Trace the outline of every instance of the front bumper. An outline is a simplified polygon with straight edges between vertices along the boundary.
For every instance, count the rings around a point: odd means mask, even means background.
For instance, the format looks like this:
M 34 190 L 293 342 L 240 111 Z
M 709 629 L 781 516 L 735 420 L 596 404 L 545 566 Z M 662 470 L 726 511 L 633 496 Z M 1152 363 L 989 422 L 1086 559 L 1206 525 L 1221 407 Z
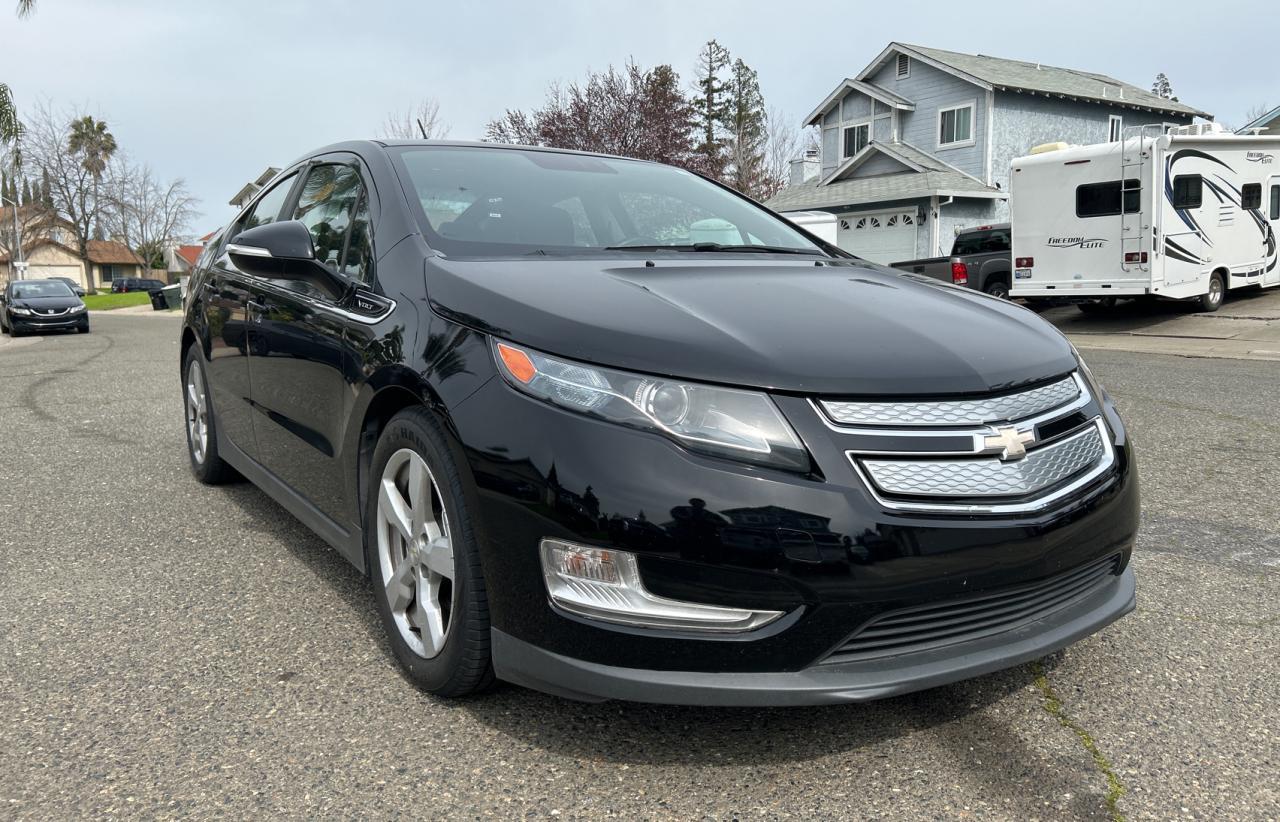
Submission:
M 63 315 L 55 317 L 45 317 L 37 315 L 28 316 L 10 315 L 10 321 L 11 327 L 20 330 L 32 331 L 43 330 L 70 329 L 89 324 L 87 312 L 81 312 L 73 315 Z
M 931 652 L 911 654 L 889 660 L 813 666 L 796 672 L 724 673 L 635 669 L 596 664 L 550 652 L 493 628 L 492 647 L 496 675 L 503 680 L 575 700 L 593 702 L 616 699 L 640 702 L 713 706 L 790 706 L 858 702 L 888 697 L 934 687 L 1007 668 L 1045 656 L 1094 633 L 1135 609 L 1136 602 L 1134 569 L 1127 567 L 1118 577 L 1089 596 L 1047 618 L 984 640 L 964 643 Z
M 474 512 L 489 602 L 495 671 L 503 678 L 575 698 L 711 704 L 792 704 L 870 699 L 925 688 L 1017 664 L 1063 647 L 1120 617 L 1133 608 L 1133 576 L 1127 565 L 1138 526 L 1138 489 L 1124 426 L 1109 407 L 1104 410 L 1116 460 L 1110 474 L 1047 510 L 984 517 L 888 510 L 868 491 L 832 433 L 803 398 L 778 397 L 780 406 L 812 453 L 816 470 L 807 476 L 741 465 L 691 453 L 658 436 L 602 422 L 529 400 L 494 378 L 451 413 L 474 483 Z M 778 622 L 744 634 L 723 637 L 609 626 L 561 611 L 549 602 L 537 553 L 544 537 L 637 553 L 644 585 L 655 594 L 675 600 L 786 612 Z M 887 613 L 1048 580 L 1108 558 L 1117 558 L 1115 585 L 1099 587 L 1064 609 L 989 637 L 852 664 L 827 660 L 856 630 Z

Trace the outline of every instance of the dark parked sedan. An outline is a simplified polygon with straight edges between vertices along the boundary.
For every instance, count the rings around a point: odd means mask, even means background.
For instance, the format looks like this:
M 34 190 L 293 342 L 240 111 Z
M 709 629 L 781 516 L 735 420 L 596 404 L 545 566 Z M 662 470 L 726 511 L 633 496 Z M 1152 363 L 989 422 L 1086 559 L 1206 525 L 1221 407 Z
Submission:
M 31 331 L 74 330 L 84 333 L 89 332 L 89 319 L 84 302 L 64 283 L 58 280 L 19 280 L 8 283 L 0 297 L 0 330 L 15 336 Z
M 51 277 L 50 279 L 62 282 L 68 286 L 76 296 L 81 297 L 86 296 L 86 290 L 76 282 L 70 278 L 66 277 Z
M 853 259 L 717 183 L 665 165 L 571 152 L 469 144 L 353 142 L 324 148 L 290 165 L 242 211 L 193 274 L 182 333 L 182 374 L 191 469 L 206 484 L 244 474 L 374 580 L 375 602 L 397 660 L 420 687 L 445 697 L 475 693 L 497 677 L 568 697 L 705 704 L 803 704 L 869 699 L 924 688 L 1035 659 L 1098 630 L 1135 607 L 1130 555 L 1139 518 L 1133 453 L 1112 403 L 1059 332 L 1015 304 Z

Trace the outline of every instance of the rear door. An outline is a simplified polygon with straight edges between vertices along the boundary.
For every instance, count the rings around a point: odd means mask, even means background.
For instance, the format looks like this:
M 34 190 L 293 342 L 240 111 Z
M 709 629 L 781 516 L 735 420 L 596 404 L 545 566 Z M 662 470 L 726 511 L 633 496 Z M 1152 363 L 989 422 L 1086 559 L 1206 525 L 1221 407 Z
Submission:
M 353 526 L 357 516 L 344 505 L 343 439 L 354 395 L 350 387 L 358 378 L 359 359 L 351 350 L 364 323 L 331 296 L 308 284 L 296 281 L 258 279 L 252 297 L 260 343 L 253 348 L 251 375 L 255 430 L 261 464 L 340 525 Z M 328 155 L 306 167 L 290 217 L 307 226 L 317 260 L 359 285 L 368 285 L 373 274 L 369 190 L 357 159 L 349 155 Z
M 1273 175 L 1268 179 L 1264 193 L 1264 200 L 1263 205 L 1270 229 L 1270 233 L 1266 246 L 1266 256 L 1264 260 L 1263 285 L 1275 285 L 1280 284 L 1280 251 L 1277 247 L 1277 236 L 1280 231 L 1280 175 Z
M 226 239 L 246 229 L 275 221 L 286 206 L 298 175 L 294 173 L 283 179 L 260 197 L 257 201 L 224 235 L 208 276 L 201 285 L 205 317 L 210 339 L 208 375 L 218 426 L 240 450 L 256 458 L 258 453 L 252 423 L 249 352 L 255 341 L 249 307 L 253 277 L 240 271 L 225 252 Z

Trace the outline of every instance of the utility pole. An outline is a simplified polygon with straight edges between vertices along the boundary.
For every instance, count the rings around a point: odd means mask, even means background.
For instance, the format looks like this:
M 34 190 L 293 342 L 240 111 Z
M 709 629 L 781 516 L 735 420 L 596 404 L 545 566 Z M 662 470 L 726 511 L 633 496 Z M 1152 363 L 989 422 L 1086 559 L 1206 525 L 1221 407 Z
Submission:
M 11 272 L 17 272 L 17 279 L 25 279 L 26 264 L 23 258 L 21 244 L 21 234 L 18 214 L 19 204 L 13 200 L 0 196 L 0 203 L 9 203 L 13 209 L 14 239 L 15 248 L 10 260 L 10 266 Z

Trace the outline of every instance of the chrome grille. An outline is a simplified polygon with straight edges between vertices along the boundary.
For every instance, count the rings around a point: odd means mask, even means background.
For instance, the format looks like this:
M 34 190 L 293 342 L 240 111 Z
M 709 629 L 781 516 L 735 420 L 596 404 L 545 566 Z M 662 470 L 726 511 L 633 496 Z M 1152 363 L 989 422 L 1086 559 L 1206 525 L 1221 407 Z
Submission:
M 1097 425 L 1089 425 L 1086 429 L 1027 453 L 1023 460 L 1005 462 L 996 457 L 957 460 L 867 459 L 860 460 L 878 489 L 890 495 L 986 498 L 990 497 L 1022 497 L 1033 496 L 1087 470 L 1107 454 L 1102 433 Z
M 1073 375 L 1056 382 L 1018 393 L 987 397 L 944 400 L 878 402 L 825 400 L 820 404 L 832 421 L 842 425 L 905 426 L 944 426 L 953 427 L 1022 419 L 1044 413 L 1065 405 L 1081 397 L 1083 391 Z
M 822 664 L 857 662 L 930 650 L 999 634 L 1047 617 L 1084 599 L 1112 580 L 1120 568 L 1120 556 L 1113 556 L 1037 583 L 889 612 L 873 618 L 837 648 Z

